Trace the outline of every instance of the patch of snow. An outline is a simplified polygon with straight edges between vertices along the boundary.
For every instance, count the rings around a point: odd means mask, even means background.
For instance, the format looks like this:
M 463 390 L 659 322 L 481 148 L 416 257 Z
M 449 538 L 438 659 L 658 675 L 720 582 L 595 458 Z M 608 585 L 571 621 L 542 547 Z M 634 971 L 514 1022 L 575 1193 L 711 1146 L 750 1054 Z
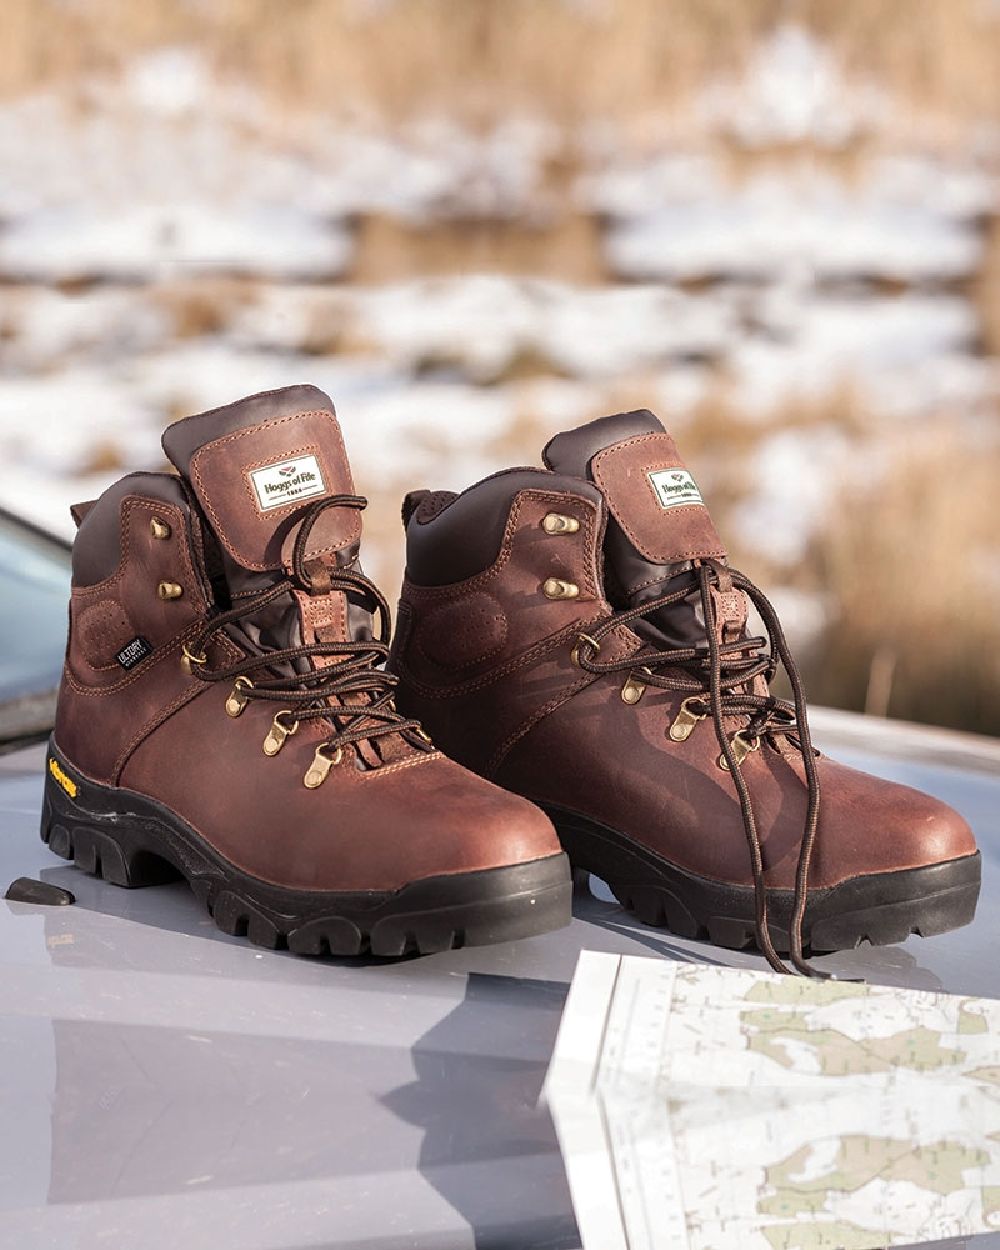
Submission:
M 10 224 L 0 235 L 0 274 L 12 279 L 55 280 L 70 278 L 157 279 L 209 272 L 252 272 L 262 277 L 332 277 L 344 271 L 353 251 L 349 234 L 288 205 L 258 205 L 240 211 L 198 203 L 138 204 L 110 215 L 87 207 L 42 209 Z
M 212 92 L 211 78 L 203 58 L 193 48 L 175 47 L 159 49 L 136 59 L 124 76 L 124 91 L 138 108 L 170 116 L 175 116 L 205 105 L 210 99 Z
M 4 332 L 0 337 L 0 368 L 10 372 L 48 372 L 66 367 L 69 361 L 83 358 L 95 362 L 115 359 L 162 344 L 171 335 L 170 319 L 155 301 L 128 287 L 115 288 L 103 287 L 68 295 L 48 286 L 8 287 L 2 317 Z
M 777 276 L 812 275 L 816 280 L 883 279 L 911 283 L 952 280 L 973 273 L 981 257 L 981 243 L 969 205 L 971 187 L 956 188 L 953 200 L 927 194 L 926 182 L 907 169 L 908 178 L 897 182 L 892 171 L 882 170 L 855 190 L 830 177 L 800 170 L 797 175 L 760 175 L 727 189 L 714 177 L 702 186 L 690 185 L 672 200 L 649 198 L 645 209 L 619 219 L 608 232 L 606 246 L 609 263 L 617 274 L 636 279 L 687 280 L 726 277 L 762 281 Z M 994 193 L 991 185 L 988 193 L 977 183 L 976 196 Z
M 747 548 L 757 547 L 776 561 L 790 565 L 802 559 L 809 541 L 825 519 L 838 477 L 855 451 L 843 432 L 828 426 L 817 429 L 788 429 L 765 437 L 752 454 L 746 477 L 753 487 L 747 498 L 730 513 L 730 522 Z
M 825 147 L 841 147 L 862 132 L 880 124 L 889 104 L 884 93 L 869 83 L 847 80 L 831 51 L 800 25 L 786 22 L 758 46 L 745 72 L 738 79 L 717 82 L 707 87 L 695 109 L 703 122 L 713 129 L 730 133 L 748 146 L 810 142 Z
M 990 366 L 969 353 L 978 328 L 972 307 L 959 297 L 911 295 L 879 299 L 825 297 L 778 289 L 754 307 L 758 331 L 732 344 L 725 361 L 737 405 L 750 416 L 767 414 L 794 397 L 817 400 L 843 389 L 851 389 L 879 411 L 899 416 L 937 410 L 949 404 L 974 405 L 996 391 Z

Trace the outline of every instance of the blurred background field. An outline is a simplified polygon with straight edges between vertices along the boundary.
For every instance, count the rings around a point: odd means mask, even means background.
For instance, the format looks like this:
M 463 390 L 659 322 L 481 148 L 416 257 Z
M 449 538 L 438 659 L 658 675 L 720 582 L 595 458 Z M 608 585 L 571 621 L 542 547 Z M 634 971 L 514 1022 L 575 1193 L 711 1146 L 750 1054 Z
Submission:
M 314 381 L 336 399 L 360 487 L 371 498 L 366 563 L 393 596 L 403 556 L 397 506 L 407 488 L 460 487 L 501 466 L 533 463 L 554 430 L 613 410 L 648 405 L 676 435 L 729 542 L 735 562 L 772 593 L 799 653 L 813 701 L 1000 734 L 1000 3 L 990 0 L 108 0 L 3 0 L 0 20 L 0 502 L 69 534 L 68 506 L 132 467 L 162 467 L 158 433 L 172 418 L 288 381 Z

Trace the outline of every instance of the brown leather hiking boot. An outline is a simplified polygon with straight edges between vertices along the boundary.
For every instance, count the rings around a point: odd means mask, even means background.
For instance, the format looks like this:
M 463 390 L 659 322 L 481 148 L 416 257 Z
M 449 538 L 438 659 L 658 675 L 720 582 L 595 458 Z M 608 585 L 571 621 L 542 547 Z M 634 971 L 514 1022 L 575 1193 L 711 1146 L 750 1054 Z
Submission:
M 408 567 L 390 668 L 400 679 L 399 707 L 424 722 L 443 749 L 480 774 L 540 804 L 551 816 L 574 865 L 604 878 L 624 905 L 647 922 L 737 948 L 756 940 L 774 967 L 784 970 L 774 947 L 788 950 L 802 971 L 804 948 L 825 951 L 942 932 L 972 920 L 981 869 L 971 830 L 953 810 L 919 792 L 870 777 L 818 755 L 811 746 L 801 685 L 772 607 L 748 579 L 725 564 L 726 551 L 672 440 L 650 412 L 614 415 L 555 437 L 543 453 L 548 470 L 514 469 L 489 478 L 462 493 L 417 491 L 404 501 Z M 773 697 L 768 687 L 781 661 L 795 690 L 794 704 Z M 771 645 L 746 630 L 750 602 L 759 610 Z
M 390 635 L 385 599 L 357 567 L 364 500 L 355 494 L 339 427 L 329 398 L 313 387 L 298 386 L 257 396 L 177 422 L 164 434 L 164 448 L 181 476 L 139 473 L 123 478 L 95 502 L 77 506 L 69 645 L 47 768 L 42 835 L 53 851 L 121 886 L 143 885 L 183 874 L 224 931 L 302 953 L 398 955 L 517 938 L 557 927 L 569 921 L 569 869 L 549 820 L 534 806 L 474 776 L 435 750 L 418 723 L 394 710 L 393 679 L 381 669 Z

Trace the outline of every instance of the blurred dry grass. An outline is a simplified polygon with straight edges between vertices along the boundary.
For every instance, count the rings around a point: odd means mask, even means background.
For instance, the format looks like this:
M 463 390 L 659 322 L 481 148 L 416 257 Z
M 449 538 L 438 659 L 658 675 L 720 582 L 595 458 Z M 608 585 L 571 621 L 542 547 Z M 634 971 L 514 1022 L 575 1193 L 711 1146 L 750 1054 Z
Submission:
M 941 434 L 927 446 L 900 451 L 884 481 L 870 490 L 845 489 L 837 518 L 817 546 L 817 569 L 837 611 L 806 661 L 811 698 L 821 702 L 861 709 L 874 698 L 890 716 L 1000 734 L 1000 551 L 997 544 L 997 490 L 1000 483 L 1000 447 L 995 444 L 974 451 Z
M 911 101 L 916 112 L 962 121 L 1000 113 L 1000 21 L 986 0 L 628 0 L 283 0 L 3 0 L 0 48 L 0 93 L 13 94 L 91 73 L 120 71 L 136 54 L 163 45 L 197 43 L 218 73 L 253 85 L 274 101 L 395 121 L 411 118 L 415 107 L 487 125 L 514 111 L 526 111 L 572 127 L 586 120 L 614 119 L 639 139 L 655 133 L 665 111 L 714 78 L 740 68 L 759 35 L 783 21 L 799 21 L 830 42 L 848 68 Z
M 754 33 L 779 10 L 770 0 L 686 0 L 577 4 L 556 0 L 408 0 L 391 4 L 374 0 L 215 0 L 210 4 L 172 0 L 89 0 L 85 5 L 48 0 L 4 0 L 5 38 L 0 46 L 0 90 L 11 93 L 96 70 L 115 71 L 141 51 L 169 44 L 197 42 L 220 73 L 236 75 L 276 99 L 328 109 L 369 110 L 389 119 L 407 118 L 416 104 L 469 120 L 495 120 L 496 112 L 521 107 L 569 122 L 585 116 L 632 116 L 640 105 L 671 102 L 747 51 Z

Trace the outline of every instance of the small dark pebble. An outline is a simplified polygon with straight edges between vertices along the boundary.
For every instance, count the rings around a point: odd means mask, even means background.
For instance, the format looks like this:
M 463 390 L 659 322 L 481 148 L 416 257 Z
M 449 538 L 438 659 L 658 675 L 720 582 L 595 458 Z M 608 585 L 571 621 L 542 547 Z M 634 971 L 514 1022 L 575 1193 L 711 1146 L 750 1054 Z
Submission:
M 6 900 L 14 902 L 52 906 L 65 906 L 75 903 L 75 897 L 70 891 L 58 886 L 26 877 L 21 877 L 12 882 L 4 896 Z

